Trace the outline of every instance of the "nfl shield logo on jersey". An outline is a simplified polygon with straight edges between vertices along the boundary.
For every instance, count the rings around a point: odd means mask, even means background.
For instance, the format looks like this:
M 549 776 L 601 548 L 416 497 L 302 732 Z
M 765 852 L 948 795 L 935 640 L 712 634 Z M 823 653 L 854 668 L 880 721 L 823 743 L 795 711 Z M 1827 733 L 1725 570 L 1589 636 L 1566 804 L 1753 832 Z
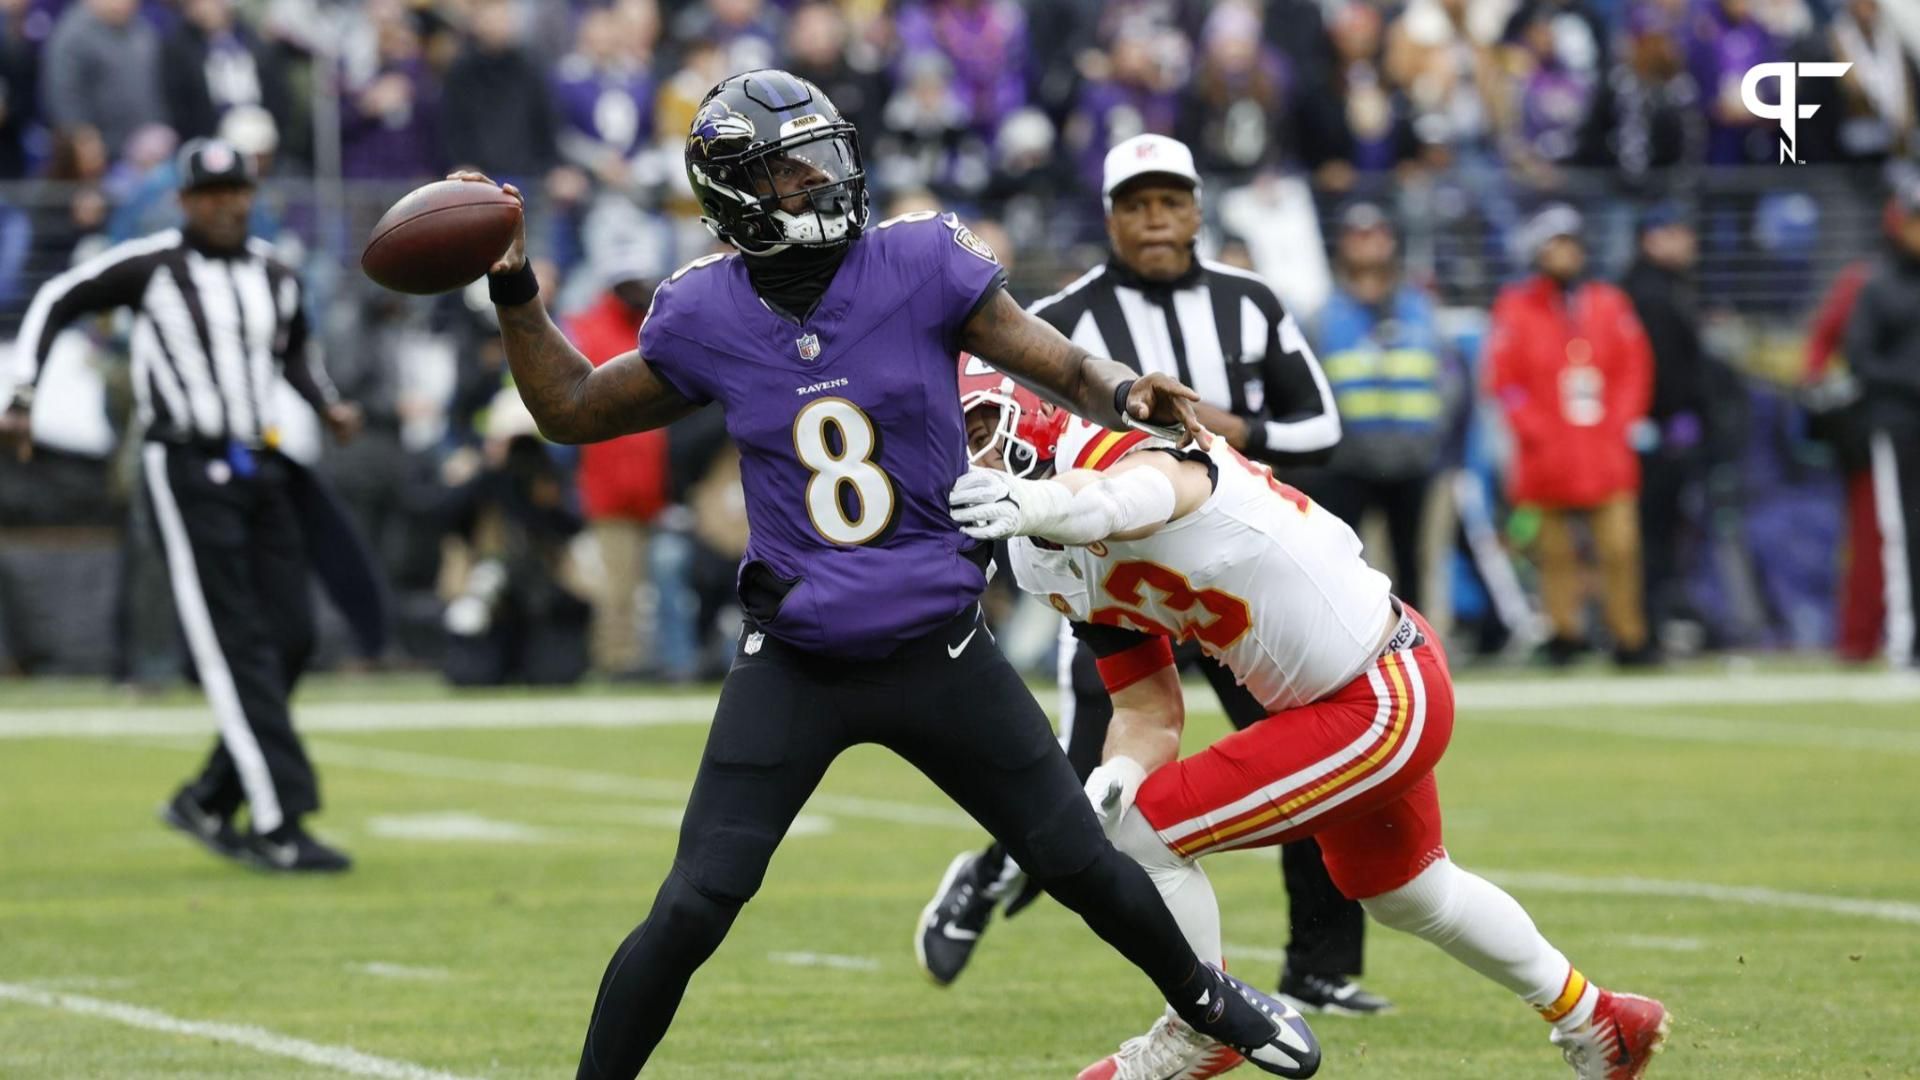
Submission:
M 796 343 L 799 355 L 803 360 L 812 361 L 820 355 L 820 344 L 817 334 L 809 333 L 797 339 Z

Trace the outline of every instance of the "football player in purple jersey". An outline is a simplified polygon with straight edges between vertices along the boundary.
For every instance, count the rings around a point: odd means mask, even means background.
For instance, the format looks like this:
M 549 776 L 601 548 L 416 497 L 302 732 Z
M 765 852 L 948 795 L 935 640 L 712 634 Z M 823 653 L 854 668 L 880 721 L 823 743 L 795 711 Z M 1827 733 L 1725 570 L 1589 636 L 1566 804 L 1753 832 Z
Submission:
M 980 624 L 988 547 L 963 536 L 948 514 L 948 491 L 969 466 L 964 422 L 953 375 L 956 354 L 971 351 L 1068 409 L 1108 426 L 1180 427 L 1205 444 L 1187 386 L 1091 355 L 1013 301 L 994 253 L 952 215 L 915 213 L 871 226 L 857 134 L 816 86 L 782 71 L 758 70 L 724 80 L 704 98 L 685 144 L 688 175 L 711 232 L 736 250 L 695 260 L 658 288 L 635 351 L 593 368 L 547 317 L 518 237 L 488 278 L 516 387 L 547 438 L 579 444 L 658 427 L 717 401 L 740 453 L 751 536 L 738 581 L 746 622 L 689 799 L 675 859 L 647 917 L 622 943 L 606 970 L 578 1066 L 579 1078 L 634 1077 L 665 1033 L 691 975 L 720 944 L 795 816 L 839 753 L 857 743 L 877 743 L 905 758 L 1005 844 L 1032 876 L 1151 979 L 1182 1018 L 1278 1076 L 1311 1076 L 1320 1050 L 1298 1013 L 1195 958 L 1145 873 L 1108 843 L 1038 704 Z

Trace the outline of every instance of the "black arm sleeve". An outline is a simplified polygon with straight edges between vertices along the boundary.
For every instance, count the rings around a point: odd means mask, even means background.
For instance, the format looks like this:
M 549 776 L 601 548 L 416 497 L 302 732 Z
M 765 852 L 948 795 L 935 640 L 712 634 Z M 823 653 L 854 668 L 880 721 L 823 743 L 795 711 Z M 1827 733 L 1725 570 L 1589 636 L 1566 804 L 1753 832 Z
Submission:
M 1265 394 L 1264 409 L 1246 417 L 1249 422 L 1247 455 L 1274 465 L 1318 465 L 1329 459 L 1341 436 L 1337 409 L 1320 363 L 1290 315 L 1275 300 L 1261 369 Z
M 1152 640 L 1155 635 L 1128 628 L 1101 624 L 1094 624 L 1077 621 L 1070 623 L 1071 631 L 1077 639 L 1088 645 L 1096 657 L 1101 658 L 1117 655 Z
M 340 394 L 314 353 L 309 341 L 307 318 L 296 294 L 288 325 L 285 346 L 280 357 L 287 380 L 306 402 L 318 412 L 342 400 Z

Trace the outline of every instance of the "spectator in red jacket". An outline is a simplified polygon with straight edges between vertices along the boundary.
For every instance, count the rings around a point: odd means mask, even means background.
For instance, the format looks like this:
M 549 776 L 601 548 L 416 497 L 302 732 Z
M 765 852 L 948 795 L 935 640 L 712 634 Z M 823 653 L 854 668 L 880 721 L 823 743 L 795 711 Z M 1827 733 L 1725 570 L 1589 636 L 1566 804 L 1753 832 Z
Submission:
M 666 431 L 656 430 L 582 446 L 578 476 L 582 507 L 600 554 L 602 570 L 596 577 L 592 652 L 595 669 L 612 676 L 632 676 L 644 669 L 637 634 L 636 593 L 645 582 L 646 550 L 649 526 L 668 504 Z M 640 228 L 623 231 L 596 253 L 593 268 L 602 275 L 604 291 L 594 304 L 568 320 L 567 331 L 578 349 L 596 366 L 636 347 L 640 326 L 669 259 L 666 229 Z
M 1867 662 L 1879 654 L 1885 615 L 1883 562 L 1864 412 L 1857 384 L 1838 353 L 1859 294 L 1873 270 L 1871 260 L 1861 260 L 1844 268 L 1825 295 L 1812 323 L 1806 346 L 1806 382 L 1816 430 L 1831 442 L 1845 479 L 1848 508 L 1844 567 L 1836 603 L 1836 652 L 1844 661 Z
M 1587 577 L 1574 531 L 1582 520 L 1590 530 L 1602 580 L 1604 613 L 1619 663 L 1633 666 L 1654 661 L 1644 616 L 1637 497 L 1641 475 L 1632 437 L 1648 415 L 1653 363 L 1648 339 L 1626 294 L 1612 285 L 1582 279 L 1586 261 L 1580 214 L 1560 204 L 1538 213 L 1521 231 L 1521 242 L 1534 267 L 1535 275 L 1502 291 L 1493 308 L 1490 331 L 1489 389 L 1503 409 L 1514 438 L 1509 489 L 1513 503 L 1539 511 L 1538 559 L 1543 604 L 1555 634 L 1547 653 L 1556 664 L 1572 661 L 1585 647 L 1581 615 Z

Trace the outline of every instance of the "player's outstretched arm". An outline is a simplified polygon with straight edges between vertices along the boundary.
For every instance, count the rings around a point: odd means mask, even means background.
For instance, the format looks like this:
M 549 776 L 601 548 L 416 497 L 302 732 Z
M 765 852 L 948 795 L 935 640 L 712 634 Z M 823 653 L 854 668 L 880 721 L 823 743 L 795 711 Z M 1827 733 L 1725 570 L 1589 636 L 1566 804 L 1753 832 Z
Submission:
M 649 369 L 637 350 L 619 356 L 596 368 L 577 350 L 553 322 L 537 292 L 518 304 L 496 301 L 501 333 L 516 388 L 545 437 L 560 443 L 589 443 L 664 426 L 699 408 Z M 508 250 L 489 272 L 499 278 L 528 274 L 524 218 Z M 460 172 L 450 178 L 493 182 L 480 173 Z M 513 185 L 502 185 L 502 189 L 517 199 L 522 197 Z
M 963 532 L 977 539 L 995 540 L 1017 535 L 1034 536 L 1060 544 L 1083 545 L 1105 540 L 1140 540 L 1198 508 L 1212 494 L 1212 483 L 1205 465 L 1154 450 L 1136 450 L 1103 472 L 1082 469 L 1039 480 L 1018 479 L 998 470 L 974 469 L 963 475 L 949 494 L 950 513 Z
M 1039 317 L 1023 310 L 1003 288 L 999 290 L 962 327 L 961 346 L 1058 405 L 1112 429 L 1128 426 L 1130 420 L 1184 429 L 1203 450 L 1212 438 L 1196 417 L 1193 407 L 1200 395 L 1172 378 L 1156 372 L 1138 376 L 1124 365 L 1089 353 Z M 1124 403 L 1117 393 L 1123 384 L 1130 384 Z

